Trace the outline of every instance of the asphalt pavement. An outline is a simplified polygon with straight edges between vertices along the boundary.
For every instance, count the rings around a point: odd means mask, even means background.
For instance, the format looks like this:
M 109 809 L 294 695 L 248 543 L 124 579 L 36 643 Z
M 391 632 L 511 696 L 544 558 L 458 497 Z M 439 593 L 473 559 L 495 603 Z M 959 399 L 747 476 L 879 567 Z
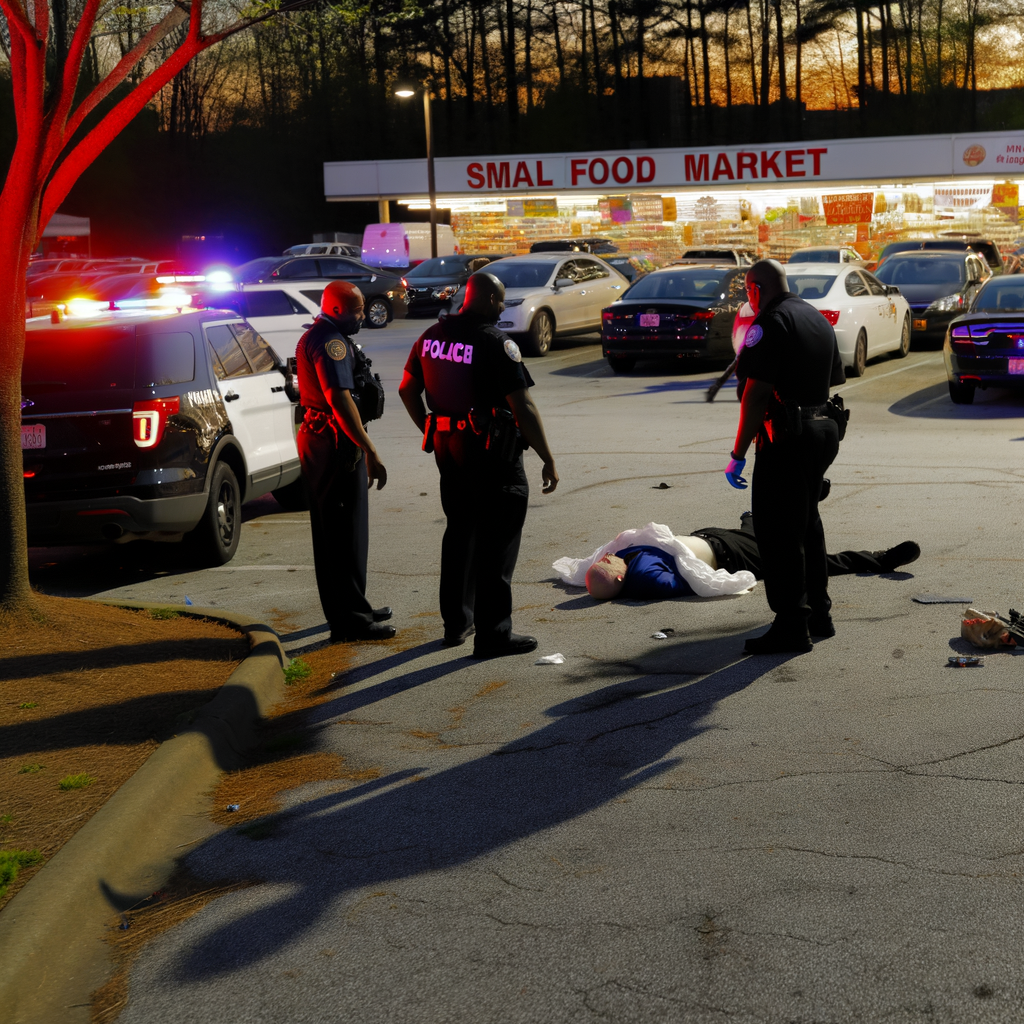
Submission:
M 991 654 L 982 669 L 948 669 L 964 604 L 915 604 L 922 593 L 971 598 L 977 607 L 1003 611 L 1020 604 L 1023 394 L 980 391 L 973 407 L 950 404 L 939 352 L 877 361 L 841 390 L 853 415 L 822 511 L 829 548 L 879 549 L 915 538 L 924 555 L 902 573 L 837 578 L 830 585 L 838 634 L 802 657 L 743 657 L 743 642 L 771 620 L 761 586 L 743 597 L 601 604 L 559 583 L 550 565 L 559 555 L 585 556 L 623 529 L 660 521 L 680 533 L 707 526 L 736 526 L 750 499 L 723 479 L 739 408 L 728 388 L 709 406 L 703 396 L 715 369 L 644 363 L 628 377 L 610 373 L 593 338 L 571 340 L 529 366 L 562 481 L 554 495 L 540 494 L 540 460 L 526 454 L 533 492 L 515 581 L 516 629 L 539 637 L 539 655 L 563 653 L 564 665 L 534 665 L 535 655 L 477 664 L 466 649 L 443 649 L 436 601 L 442 517 L 434 468 L 396 396 L 402 367 L 421 321 L 361 336 L 387 387 L 387 414 L 371 428 L 390 476 L 386 489 L 371 494 L 370 600 L 395 606 L 396 642 L 362 646 L 342 688 L 313 714 L 317 746 L 382 773 L 375 782 L 311 784 L 289 794 L 275 833 L 257 841 L 227 830 L 189 853 L 187 866 L 202 877 L 262 879 L 262 884 L 222 897 L 151 945 L 134 968 L 123 1024 L 178 1022 L 539 1022 L 1018 1022 L 1024 1014 L 1020 873 L 1024 867 L 1021 672 L 1011 651 Z M 228 567 L 181 572 L 173 545 L 33 550 L 33 581 L 47 591 L 232 608 L 274 625 L 293 654 L 326 639 L 312 571 L 307 517 L 265 500 L 249 505 L 238 554 Z

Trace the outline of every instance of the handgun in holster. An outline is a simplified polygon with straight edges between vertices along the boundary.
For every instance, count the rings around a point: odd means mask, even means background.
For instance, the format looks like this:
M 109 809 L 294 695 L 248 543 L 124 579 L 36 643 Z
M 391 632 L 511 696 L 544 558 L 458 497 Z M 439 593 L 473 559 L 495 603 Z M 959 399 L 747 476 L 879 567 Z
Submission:
M 432 453 L 434 450 L 434 437 L 436 425 L 435 417 L 433 413 L 428 413 L 426 417 L 422 445 L 422 450 L 426 453 Z
M 518 444 L 519 438 L 515 419 L 511 411 L 506 409 L 494 408 L 492 412 L 488 426 L 485 448 L 495 456 L 507 462 L 512 462 L 517 458 L 519 451 Z

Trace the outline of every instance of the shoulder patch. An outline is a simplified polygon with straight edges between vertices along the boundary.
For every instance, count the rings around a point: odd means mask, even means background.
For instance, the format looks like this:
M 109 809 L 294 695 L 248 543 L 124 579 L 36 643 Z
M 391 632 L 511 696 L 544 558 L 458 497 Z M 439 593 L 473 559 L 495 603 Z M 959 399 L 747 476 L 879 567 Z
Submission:
M 749 327 L 745 335 L 744 344 L 747 347 L 753 347 L 763 338 L 763 330 L 760 325 L 754 324 Z
M 327 353 L 333 360 L 338 361 L 345 360 L 347 353 L 347 348 L 344 342 L 336 338 L 331 340 L 326 344 L 325 349 Z
M 520 350 L 517 344 L 509 338 L 504 341 L 504 350 L 507 356 L 513 361 L 517 363 L 522 361 Z

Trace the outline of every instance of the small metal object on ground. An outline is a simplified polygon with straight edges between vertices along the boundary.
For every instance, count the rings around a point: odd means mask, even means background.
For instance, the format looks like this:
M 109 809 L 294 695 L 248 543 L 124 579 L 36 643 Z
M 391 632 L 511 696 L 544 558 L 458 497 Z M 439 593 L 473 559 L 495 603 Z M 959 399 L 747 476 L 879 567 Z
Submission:
M 924 604 L 969 604 L 973 601 L 972 597 L 951 596 L 926 593 L 917 595 L 912 598 L 913 602 Z
M 948 656 L 948 665 L 951 667 L 983 667 L 984 663 L 982 659 L 978 656 L 960 655 Z
M 231 812 L 236 812 L 240 810 L 240 804 L 230 804 L 226 806 L 226 811 Z

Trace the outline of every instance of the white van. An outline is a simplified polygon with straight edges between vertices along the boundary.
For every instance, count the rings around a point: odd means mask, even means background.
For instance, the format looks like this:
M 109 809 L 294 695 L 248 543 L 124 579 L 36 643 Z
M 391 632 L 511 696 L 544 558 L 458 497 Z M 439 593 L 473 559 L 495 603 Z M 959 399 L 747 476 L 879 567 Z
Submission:
M 362 261 L 372 266 L 405 268 L 416 262 L 431 258 L 431 236 L 429 222 L 368 224 L 364 231 L 362 247 Z M 453 255 L 457 251 L 457 243 L 451 226 L 437 223 L 437 256 Z

